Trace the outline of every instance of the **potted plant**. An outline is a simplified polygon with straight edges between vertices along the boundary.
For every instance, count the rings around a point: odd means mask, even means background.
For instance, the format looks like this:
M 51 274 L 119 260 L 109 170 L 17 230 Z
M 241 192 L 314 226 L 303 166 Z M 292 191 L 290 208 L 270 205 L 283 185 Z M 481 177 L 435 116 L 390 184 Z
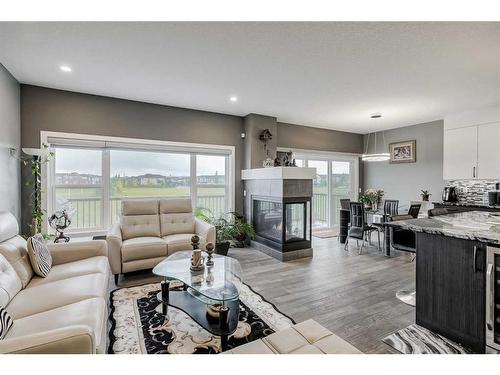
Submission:
M 216 240 L 215 249 L 217 254 L 226 255 L 231 245 L 241 247 L 243 247 L 247 238 L 253 238 L 255 234 L 254 227 L 250 224 L 244 222 L 243 217 L 235 212 L 230 212 L 222 216 L 218 217 L 210 210 L 205 208 L 197 208 L 195 211 L 195 216 L 200 219 L 205 221 L 215 226 L 216 234 Z
M 421 190 L 421 195 L 422 201 L 429 201 L 429 199 L 432 194 L 427 190 Z
M 360 196 L 360 202 L 363 203 L 366 209 L 372 209 L 374 206 L 376 210 L 376 207 L 379 199 L 379 195 L 378 190 L 372 189 L 367 189 L 364 194 Z M 383 194 L 383 190 L 379 190 L 382 191 L 382 196 Z

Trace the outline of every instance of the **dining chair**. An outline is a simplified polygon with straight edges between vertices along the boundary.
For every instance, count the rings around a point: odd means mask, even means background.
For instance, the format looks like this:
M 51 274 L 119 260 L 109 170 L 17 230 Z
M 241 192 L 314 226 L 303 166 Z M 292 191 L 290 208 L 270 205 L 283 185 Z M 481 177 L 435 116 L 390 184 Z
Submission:
M 346 198 L 348 199 L 340 199 L 341 210 L 342 209 L 349 209 L 349 207 L 350 199 Z
M 444 208 L 433 208 L 435 209 L 430 209 L 428 212 L 428 216 L 431 217 L 435 216 L 446 215 L 450 213 L 450 212 L 448 209 Z
M 377 231 L 378 237 L 378 245 L 380 250 L 380 237 L 379 232 L 376 227 L 368 225 L 367 226 L 364 208 L 363 204 L 359 202 L 349 202 L 350 216 L 350 226 L 347 238 L 345 243 L 344 250 L 348 249 L 349 238 L 356 239 L 359 252 L 361 255 L 367 235 L 371 235 L 372 231 Z M 359 246 L 359 240 L 363 240 L 360 248 Z
M 414 218 L 418 218 L 418 215 L 421 208 L 421 204 L 411 204 L 408 211 L 408 215 L 410 215 Z
M 398 215 L 398 212 L 399 200 L 392 200 L 388 199 L 384 201 L 383 215 L 381 223 L 374 224 L 374 225 L 378 232 L 377 235 L 380 236 L 380 232 L 384 234 L 384 240 L 385 242 L 385 238 L 386 232 L 384 224 L 391 216 Z M 380 244 L 379 246 L 379 251 L 381 251 Z
M 398 212 L 399 200 L 390 200 L 388 199 L 384 201 L 384 216 L 389 216 L 398 215 Z

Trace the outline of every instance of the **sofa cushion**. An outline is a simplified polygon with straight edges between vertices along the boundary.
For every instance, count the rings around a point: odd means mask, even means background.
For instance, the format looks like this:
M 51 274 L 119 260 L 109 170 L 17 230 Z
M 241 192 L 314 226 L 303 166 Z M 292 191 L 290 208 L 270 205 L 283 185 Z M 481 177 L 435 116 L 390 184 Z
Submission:
M 324 353 L 329 354 L 333 353 L 338 354 L 362 354 L 362 352 L 355 347 L 339 337 L 334 334 L 325 337 L 315 342 L 314 345 Z
M 163 239 L 168 245 L 168 256 L 178 251 L 187 250 L 192 250 L 191 239 L 195 234 L 193 233 L 185 233 L 183 234 L 175 234 L 164 236 Z M 199 244 L 199 249 L 205 249 L 206 242 L 205 238 L 199 236 L 200 239 Z
M 22 283 L 23 289 L 29 283 L 34 274 L 31 265 L 27 249 L 27 243 L 21 236 L 17 235 L 0 243 L 0 254 L 3 255 L 12 266 L 18 275 Z
M 35 275 L 28 286 L 32 287 L 60 280 L 68 279 L 73 277 L 98 273 L 107 275 L 109 271 L 109 265 L 108 258 L 104 256 L 98 256 L 71 262 L 65 263 L 53 266 L 49 274 L 46 278 L 36 276 Z
M 13 214 L 7 211 L 0 211 L 0 243 L 5 241 L 19 234 L 19 228 L 17 220 Z
M 7 306 L 12 298 L 22 289 L 22 284 L 20 279 L 10 263 L 6 260 L 7 259 L 0 254 L 0 306 Z
M 139 199 L 129 199 L 125 200 L 122 200 L 121 205 L 121 216 L 138 215 L 157 215 L 158 213 L 159 205 L 158 200 L 154 199 L 147 200 Z
M 106 301 L 104 298 L 91 298 L 53 309 L 31 315 L 15 320 L 14 325 L 6 337 L 10 338 L 34 334 L 59 328 L 78 325 L 83 325 L 87 326 L 93 330 L 95 334 L 96 346 L 100 346 L 102 337 L 103 326 L 107 320 L 106 319 L 107 312 Z
M 151 258 L 162 256 L 167 256 L 167 243 L 162 239 L 158 237 L 139 237 L 128 239 L 123 241 L 122 246 L 122 261 L 125 262 L 136 260 L 146 259 Z
M 230 350 L 229 353 L 236 354 L 278 354 L 261 339 L 258 339 L 246 344 L 242 345 Z
M 46 277 L 49 273 L 51 269 L 52 265 L 52 258 L 42 235 L 37 233 L 35 236 L 30 237 L 27 241 L 27 248 L 30 260 L 33 270 L 35 274 L 41 277 Z
M 107 298 L 107 288 L 108 276 L 97 272 L 96 274 L 84 275 L 67 279 L 55 281 L 35 286 L 28 285 L 28 287 L 20 291 L 7 307 L 7 308 L 13 319 L 19 319 L 27 316 L 57 308 L 87 299 L 96 297 Z
M 192 202 L 190 198 L 171 198 L 169 199 L 161 199 L 159 202 L 159 210 L 160 214 L 181 213 L 192 213 Z
M 195 229 L 195 219 L 193 213 L 171 213 L 167 214 L 160 214 L 161 232 L 161 236 L 165 236 L 173 234 L 194 233 Z
M 144 237 L 148 236 L 159 237 L 160 235 L 160 225 L 158 213 L 153 215 L 137 215 L 121 216 L 121 231 L 123 240 L 140 237 Z

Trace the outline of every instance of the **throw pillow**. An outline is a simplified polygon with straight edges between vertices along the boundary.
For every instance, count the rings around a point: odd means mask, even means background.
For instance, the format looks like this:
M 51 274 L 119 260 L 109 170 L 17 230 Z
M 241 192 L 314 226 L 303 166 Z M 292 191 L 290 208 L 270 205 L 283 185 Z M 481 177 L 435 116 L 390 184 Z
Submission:
M 9 314 L 8 313 L 4 308 L 0 306 L 0 340 L 4 338 L 6 335 L 8 331 L 12 326 L 13 325 L 13 321 Z
M 45 277 L 48 275 L 52 266 L 52 258 L 50 253 L 41 234 L 37 234 L 29 238 L 27 242 L 28 244 L 28 251 L 31 263 L 33 270 L 38 276 Z

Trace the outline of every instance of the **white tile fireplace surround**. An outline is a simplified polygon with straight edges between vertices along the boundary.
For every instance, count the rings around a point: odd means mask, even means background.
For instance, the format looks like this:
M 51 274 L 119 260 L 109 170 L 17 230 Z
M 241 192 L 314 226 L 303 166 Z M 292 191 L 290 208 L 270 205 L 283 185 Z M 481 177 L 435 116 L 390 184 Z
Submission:
M 252 245 L 261 251 L 282 261 L 312 256 L 313 250 L 311 246 L 311 214 L 312 182 L 316 175 L 316 168 L 282 167 L 273 167 L 242 170 L 242 177 L 244 181 L 245 211 L 246 220 L 254 226 L 256 234 Z

